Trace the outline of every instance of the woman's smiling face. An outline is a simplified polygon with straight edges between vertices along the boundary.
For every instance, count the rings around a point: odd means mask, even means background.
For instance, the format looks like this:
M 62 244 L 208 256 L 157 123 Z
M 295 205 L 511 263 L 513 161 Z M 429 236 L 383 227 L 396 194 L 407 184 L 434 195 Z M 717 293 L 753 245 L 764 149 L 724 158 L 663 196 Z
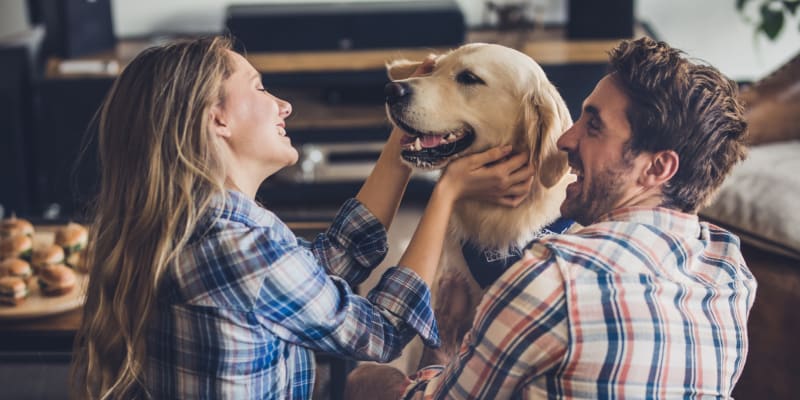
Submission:
M 291 104 L 271 94 L 265 89 L 261 80 L 261 74 L 240 54 L 229 51 L 233 67 L 233 73 L 223 84 L 224 100 L 221 106 L 221 117 L 228 135 L 226 139 L 238 167 L 253 168 L 269 176 L 286 166 L 292 165 L 297 162 L 298 154 L 287 135 L 285 119 L 293 112 Z

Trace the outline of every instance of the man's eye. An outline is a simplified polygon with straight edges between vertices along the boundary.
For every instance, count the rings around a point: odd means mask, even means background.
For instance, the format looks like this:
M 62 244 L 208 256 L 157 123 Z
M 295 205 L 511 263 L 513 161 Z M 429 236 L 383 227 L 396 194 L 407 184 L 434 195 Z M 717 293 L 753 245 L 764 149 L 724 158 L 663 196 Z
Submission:
M 472 72 L 468 70 L 461 71 L 456 77 L 456 81 L 462 84 L 466 85 L 470 85 L 485 84 L 485 82 L 480 78 Z

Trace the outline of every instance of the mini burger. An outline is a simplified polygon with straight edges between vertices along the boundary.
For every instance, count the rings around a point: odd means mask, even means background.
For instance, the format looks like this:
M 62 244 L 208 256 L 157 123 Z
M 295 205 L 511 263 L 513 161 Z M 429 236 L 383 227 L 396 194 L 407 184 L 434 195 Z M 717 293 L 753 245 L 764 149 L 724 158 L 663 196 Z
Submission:
M 6 276 L 0 278 L 0 303 L 10 305 L 17 305 L 23 302 L 28 295 L 28 291 L 26 283 L 22 278 Z
M 2 271 L 1 275 L 16 277 L 20 278 L 25 279 L 29 278 L 33 273 L 32 269 L 29 263 L 21 259 L 17 258 L 11 258 L 3 260 L 0 264 L 0 271 Z
M 68 293 L 76 286 L 76 279 L 75 272 L 71 269 L 63 264 L 57 264 L 53 265 L 49 265 L 38 272 L 38 282 L 42 294 L 49 296 L 60 296 Z
M 5 239 L 17 236 L 25 236 L 32 237 L 34 233 L 34 227 L 29 221 L 13 216 L 11 218 L 5 219 L 0 222 L 0 239 Z
M 55 243 L 63 248 L 66 256 L 66 264 L 73 268 L 78 267 L 81 262 L 81 254 L 88 242 L 88 230 L 82 225 L 75 223 L 70 223 L 57 231 L 55 238 Z
M 47 265 L 60 264 L 64 263 L 65 259 L 65 253 L 62 247 L 52 243 L 51 245 L 34 250 L 32 255 L 31 264 L 34 269 L 38 271 L 47 266 Z
M 32 246 L 33 242 L 30 236 L 23 235 L 17 235 L 9 238 L 5 238 L 0 241 L 0 259 L 15 258 L 20 258 L 30 262 L 32 252 Z

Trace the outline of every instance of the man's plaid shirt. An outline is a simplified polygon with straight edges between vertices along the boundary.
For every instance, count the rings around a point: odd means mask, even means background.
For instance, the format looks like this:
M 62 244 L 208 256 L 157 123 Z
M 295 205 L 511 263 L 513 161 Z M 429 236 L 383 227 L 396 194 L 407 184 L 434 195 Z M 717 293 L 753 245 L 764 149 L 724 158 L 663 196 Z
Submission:
M 472 328 L 463 341 L 460 354 L 445 367 L 432 367 L 420 371 L 407 390 L 406 399 L 668 399 L 679 398 L 728 399 L 744 365 L 747 353 L 747 318 L 754 300 L 756 284 L 741 255 L 738 238 L 721 228 L 697 221 L 699 217 L 662 208 L 629 208 L 614 211 L 597 223 L 570 234 L 545 236 L 536 241 L 488 290 L 479 307 Z

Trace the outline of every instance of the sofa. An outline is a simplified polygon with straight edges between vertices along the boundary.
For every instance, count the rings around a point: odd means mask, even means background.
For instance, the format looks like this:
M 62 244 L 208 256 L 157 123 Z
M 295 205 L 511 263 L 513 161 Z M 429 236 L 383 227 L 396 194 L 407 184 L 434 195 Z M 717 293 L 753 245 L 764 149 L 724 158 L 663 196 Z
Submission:
M 748 323 L 749 351 L 743 372 L 733 392 L 734 397 L 740 399 L 800 399 L 795 383 L 800 377 L 800 53 L 780 69 L 754 84 L 744 88 L 741 93 L 749 126 L 748 138 L 749 150 L 748 158 L 736 167 L 717 193 L 712 203 L 700 212 L 701 217 L 731 230 L 741 238 L 744 258 L 759 284 Z

